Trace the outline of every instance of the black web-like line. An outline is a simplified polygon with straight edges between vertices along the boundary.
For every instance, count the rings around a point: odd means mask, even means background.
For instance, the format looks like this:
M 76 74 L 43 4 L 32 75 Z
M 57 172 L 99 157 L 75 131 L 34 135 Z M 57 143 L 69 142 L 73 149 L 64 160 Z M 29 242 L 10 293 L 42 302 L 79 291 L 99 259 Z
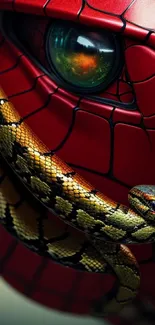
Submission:
M 36 270 L 33 275 L 33 278 L 30 285 L 30 283 L 25 283 L 21 275 L 16 275 L 18 274 L 13 271 L 7 271 L 7 274 L 13 276 L 19 280 L 24 284 L 24 289 L 23 293 L 28 297 L 32 297 L 34 291 L 38 289 L 38 283 L 45 269 L 48 267 L 49 259 L 42 257 L 41 260 L 40 264 L 36 269 Z M 83 273 L 79 271 L 76 275 L 75 279 L 72 283 L 71 289 L 70 290 L 66 297 L 64 293 L 64 301 L 63 310 L 67 311 L 71 304 L 75 302 L 74 299 L 76 291 L 78 290 L 80 281 L 82 281 L 83 277 Z M 11 245 L 9 246 L 4 258 L 1 259 L 0 264 L 0 271 L 1 273 L 5 272 L 5 266 L 16 250 L 18 244 L 17 240 L 12 240 Z M 43 241 L 45 241 L 44 237 L 43 224 L 42 225 L 43 219 L 46 219 L 46 214 L 41 215 L 41 213 L 38 221 L 39 221 L 39 242 L 40 240 L 43 244 Z M 13 228 L 12 218 L 9 211 L 9 207 L 7 204 L 6 209 L 6 221 L 7 229 L 8 231 Z M 104 296 L 104 301 L 106 302 L 112 298 L 115 293 L 115 296 L 119 285 L 116 280 L 115 284 L 112 289 L 108 294 Z M 19 202 L 22 202 L 22 196 L 24 197 L 23 192 L 22 195 L 17 203 L 10 205 L 15 207 L 19 205 Z M 6 175 L 5 174 L 1 176 L 0 182 L 2 183 Z M 94 303 L 98 311 L 98 303 L 97 301 L 93 301 L 93 305 Z M 103 303 L 103 299 L 101 298 L 99 305 L 101 309 L 101 307 Z M 110 273 L 114 274 L 114 273 L 110 267 Z M 40 287 L 39 285 L 39 290 L 44 291 Z M 53 293 L 53 289 L 48 291 Z M 58 240 L 58 238 L 57 238 L 53 241 Z M 55 293 L 59 296 L 58 292 Z M 81 301 L 81 298 L 78 299 Z M 14 236 L 16 235 L 12 233 Z M 84 301 L 84 297 L 82 300 Z
M 47 15 L 46 10 L 47 7 L 51 0 L 46 0 L 45 4 L 43 6 L 43 10 L 45 15 Z
M 33 275 L 31 282 L 28 283 L 21 275 L 13 271 L 7 270 L 9 271 L 5 272 L 5 268 L 15 252 L 18 245 L 18 241 L 16 239 L 12 239 L 12 240 L 4 256 L 4 257 L 1 258 L 0 263 L 0 272 L 3 276 L 3 273 L 12 276 L 17 279 L 18 283 L 20 279 L 20 282 L 24 285 L 24 289 L 23 292 L 26 296 L 31 297 L 37 288 L 42 292 L 48 292 L 55 295 L 60 296 L 64 299 L 66 307 L 67 310 L 69 308 L 66 306 L 70 306 L 71 302 L 73 303 L 74 294 L 73 293 L 75 290 L 75 286 L 77 290 L 78 289 L 80 277 L 82 279 L 83 276 L 81 271 L 78 275 L 77 275 L 75 280 L 69 293 L 68 294 L 67 298 L 66 300 L 66 295 L 62 293 L 55 290 L 38 287 L 39 281 L 45 269 L 48 268 L 48 264 L 50 263 L 49 259 L 44 257 L 41 257 L 41 261 L 39 266 L 36 269 L 36 270 Z M 5 172 L 0 178 L 0 183 L 2 183 L 5 178 Z M 10 223 L 10 220 L 7 220 L 8 223 Z M 51 276 L 52 278 L 52 273 Z
M 114 129 L 117 124 L 121 123 L 123 122 L 119 122 L 113 123 L 112 117 L 115 110 L 115 106 L 109 119 L 102 116 L 100 116 L 101 119 L 102 118 L 108 122 L 110 126 L 111 134 L 111 150 L 110 167 L 108 173 L 104 173 L 93 170 L 91 170 L 88 168 L 84 166 L 78 166 L 69 162 L 68 163 L 70 166 L 85 170 L 104 177 L 109 178 L 117 183 L 124 186 L 128 188 L 130 188 L 131 187 L 127 184 L 119 180 L 113 176 L 113 159 L 114 137 Z M 76 115 L 78 111 L 85 111 L 80 108 L 80 104 L 81 98 L 78 99 L 77 105 L 73 108 L 72 119 L 71 123 L 66 134 L 62 140 L 57 146 L 56 148 L 52 149 L 49 151 L 42 154 L 43 155 L 48 156 L 53 155 L 62 149 L 62 148 L 65 144 L 71 135 L 75 124 L 76 122 Z M 48 96 L 47 100 L 44 105 L 40 107 L 32 112 L 26 115 L 19 120 L 14 122 L 16 124 L 20 124 L 25 121 L 32 116 L 36 114 L 42 110 L 46 109 L 48 104 L 49 104 L 53 94 L 58 91 L 58 87 Z M 124 122 L 122 123 L 128 125 L 135 126 L 139 127 L 143 129 L 147 135 L 147 136 L 149 140 L 148 132 L 149 128 L 146 129 L 143 122 L 143 117 L 141 112 L 142 121 L 140 126 L 139 123 L 136 124 Z M 32 89 L 30 89 L 19 93 L 21 95 L 32 90 Z M 40 77 L 36 77 L 34 85 L 33 90 L 36 86 L 38 78 Z M 88 113 L 99 117 L 99 115 L 88 111 Z M 18 93 L 13 95 L 11 95 L 15 97 Z
M 73 304 L 73 298 L 75 293 L 76 287 L 77 289 L 79 285 L 79 281 L 83 280 L 82 279 L 82 277 L 81 273 L 79 274 L 77 274 L 75 281 L 74 280 L 72 284 L 72 288 L 71 290 L 72 294 L 69 294 L 67 299 L 65 299 L 65 302 L 64 309 L 67 310 L 67 306 L 71 306 L 71 301 Z M 34 289 L 35 289 L 37 284 L 37 280 L 39 279 L 39 274 L 40 276 L 42 271 L 39 272 L 35 271 L 37 272 L 37 276 L 34 276 L 34 278 L 33 287 L 26 289 L 25 295 L 26 293 L 27 295 L 31 293 L 31 295 Z M 94 305 L 97 311 L 99 306 L 101 307 L 101 300 L 99 304 L 95 302 L 94 301 Z M 111 292 L 109 296 L 108 294 L 106 298 L 105 296 L 104 299 L 109 297 L 110 298 L 112 294 L 114 294 L 115 289 L 116 291 L 117 286 L 115 287 L 113 287 L 113 293 Z M 40 265 L 39 270 L 45 269 L 44 268 L 44 264 L 42 261 L 43 265 L 43 267 L 41 263 L 41 267 Z M 27 117 L 24 117 L 24 121 L 26 118 Z M 111 118 L 112 120 L 112 115 Z M 46 262 L 45 265 L 46 267 Z M 114 110 L 113 111 L 114 113 Z M 74 120 L 75 122 L 75 119 Z
M 108 119 L 104 118 L 109 124 L 110 125 L 111 135 L 111 152 L 110 165 L 109 172 L 107 173 L 99 173 L 98 171 L 92 170 L 83 166 L 80 166 L 74 165 L 75 168 L 86 170 L 86 171 L 95 173 L 96 175 L 100 175 L 106 178 L 110 178 L 110 179 L 115 181 L 115 182 L 128 188 L 131 188 L 126 183 L 122 182 L 114 177 L 112 172 L 113 168 L 112 163 L 113 165 L 113 153 L 114 133 L 114 128 L 115 126 L 112 120 L 112 116 Z M 56 148 L 52 149 L 48 152 L 44 153 L 45 156 L 51 156 L 58 152 L 65 144 L 71 135 L 73 129 L 76 122 L 76 115 L 78 111 L 83 111 L 80 107 L 80 102 L 82 98 L 80 96 L 77 105 L 73 108 L 72 119 L 71 123 L 65 136 Z M 20 124 L 27 119 L 36 114 L 42 110 L 46 109 L 50 101 L 53 94 L 54 93 L 59 90 L 58 89 L 57 87 L 49 96 L 46 103 L 42 106 L 30 113 L 21 118 L 19 121 L 15 121 L 15 124 Z M 32 88 L 35 89 L 38 79 L 42 76 L 39 76 L 34 79 L 35 80 L 33 86 L 29 89 L 19 93 L 15 93 L 9 96 L 11 97 L 9 98 L 28 93 L 32 91 Z M 9 68 L 9 71 L 13 69 L 17 66 L 18 66 L 19 62 L 17 62 L 16 65 Z M 87 112 L 90 114 L 93 114 L 97 116 L 100 116 L 97 114 L 95 114 L 91 112 Z M 71 166 L 73 166 L 71 162 L 67 163 Z M 103 117 L 101 115 L 100 117 L 103 118 Z M 24 55 L 23 53 L 21 56 Z M 113 112 L 115 109 L 114 107 Z
M 16 275 L 18 274 L 13 272 L 15 271 L 8 271 L 7 274 L 13 276 L 18 279 L 17 281 L 19 282 L 19 280 L 24 284 L 24 288 L 23 292 L 26 296 L 31 297 L 33 296 L 33 292 L 38 289 L 41 291 L 46 291 L 48 290 L 42 290 L 42 288 L 38 287 L 38 283 L 44 271 L 48 266 L 49 261 L 48 259 L 43 257 L 41 260 L 40 264 L 36 269 L 36 270 L 33 275 L 33 278 L 30 285 L 30 283 L 25 283 L 21 275 Z M 63 310 L 67 311 L 70 307 L 76 300 L 74 301 L 75 294 L 79 287 L 80 280 L 81 282 L 83 278 L 83 276 L 82 272 L 78 272 L 76 275 L 75 279 L 72 283 L 71 289 L 70 290 L 66 297 L 64 293 L 64 301 Z M 3 270 L 6 274 L 5 270 L 5 267 L 7 263 L 12 256 L 16 249 L 18 244 L 17 240 L 14 240 L 9 247 L 5 255 L 1 260 L 0 265 L 0 271 L 3 275 Z M 11 217 L 8 206 L 6 206 L 6 210 L 7 218 L 6 217 L 7 230 L 9 231 L 10 227 L 13 228 L 12 220 Z M 40 214 L 39 221 L 40 221 L 39 240 L 39 241 L 43 241 L 44 237 L 43 228 L 42 226 L 43 218 Z M 17 203 L 14 204 L 10 204 L 13 206 L 17 206 L 20 201 L 21 203 L 22 199 L 22 195 L 24 197 L 23 192 L 21 197 Z M 4 180 L 5 176 L 5 174 L 1 176 L 1 182 Z M 61 295 L 57 292 L 53 293 L 59 296 Z M 113 294 L 111 290 L 111 296 L 110 294 L 109 299 Z M 54 290 L 49 290 L 52 294 Z M 78 298 L 80 301 L 85 299 Z M 108 295 L 106 300 L 107 301 L 108 299 Z M 45 215 L 44 220 L 46 217 Z M 58 238 L 55 239 L 58 240 Z M 116 289 L 115 286 L 114 289 Z
M 34 291 L 36 285 L 39 280 L 44 269 L 48 266 L 48 262 L 43 258 L 39 268 L 37 268 L 37 270 L 35 274 L 33 276 L 32 287 L 30 288 L 30 292 L 28 293 L 29 289 L 27 292 L 28 294 L 32 294 L 32 291 Z M 0 264 L 1 268 L 2 269 L 10 257 L 14 252 L 17 246 L 17 241 L 13 240 L 11 244 L 8 249 L 7 254 L 6 252 L 5 258 L 2 259 Z M 73 281 L 72 286 L 72 293 L 68 302 L 65 302 L 66 309 L 71 303 L 73 303 L 73 299 L 75 296 L 77 286 L 78 288 L 79 282 L 79 281 L 77 277 L 75 277 L 75 281 Z M 87 2 L 83 0 L 81 8 L 78 14 L 79 17 L 86 3 L 90 7 Z M 44 8 L 45 13 L 46 11 L 46 7 L 50 1 L 49 0 L 45 2 Z M 128 8 L 127 7 L 123 15 L 135 1 L 133 0 Z M 13 0 L 12 2 L 12 6 L 14 10 L 15 4 L 15 0 Z M 122 18 L 123 24 L 123 30 L 125 27 L 125 23 L 123 19 Z M 62 143 L 58 150 L 65 144 L 63 143 Z M 148 35 L 152 35 L 152 31 L 150 31 Z M 91 8 L 98 11 L 100 11 L 95 8 Z M 27 118 L 25 115 L 24 120 Z M 68 138 L 66 136 L 66 142 Z M 24 280 L 24 278 L 22 282 L 26 282 Z M 25 286 L 25 288 L 27 287 L 27 283 Z M 18 64 L 20 62 L 17 62 L 17 66 Z M 32 113 L 35 114 L 35 112 Z M 57 294 L 60 295 L 60 293 Z M 26 289 L 25 291 L 26 294 Z M 52 291 L 51 289 L 50 292 Z
M 8 96 L 8 99 L 11 99 L 18 96 L 23 95 L 32 91 L 36 89 L 39 78 L 40 79 L 46 75 L 44 74 L 40 74 L 40 75 L 34 78 L 34 82 L 32 86 L 32 87 L 29 88 L 25 90 L 21 91 L 17 93 L 12 94 Z
M 73 298 L 74 298 L 75 293 L 79 286 L 79 282 L 81 281 L 83 277 L 82 273 L 77 273 L 77 275 L 75 279 L 72 284 L 71 293 L 69 293 L 67 299 L 65 299 L 65 304 L 63 308 L 64 310 L 68 310 L 68 307 L 66 306 L 71 306 L 71 301 L 72 303 L 74 302 Z M 102 297 L 101 300 L 99 302 L 95 301 L 95 303 L 93 300 L 94 309 L 95 307 L 97 312 L 98 311 L 102 309 L 101 307 L 103 303 L 103 301 L 107 301 L 106 302 L 114 295 L 115 295 L 118 289 L 118 283 L 116 282 L 112 289 L 108 294 L 104 296 L 104 300 Z M 26 286 L 26 290 L 24 293 L 27 295 L 32 295 L 32 293 L 35 289 L 37 285 L 36 281 L 39 280 L 39 276 L 41 276 L 42 272 L 42 271 L 47 265 L 45 261 L 45 267 L 44 266 L 44 260 L 42 260 L 41 266 L 40 266 L 38 271 L 36 271 L 36 275 L 34 275 L 33 287 L 29 288 Z M 8 221 L 9 223 L 9 220 Z
M 86 5 L 90 8 L 94 10 L 94 11 L 98 11 L 108 15 L 118 17 L 122 19 L 123 26 L 122 28 L 122 32 L 125 29 L 126 25 L 126 21 L 123 17 L 124 15 L 134 3 L 137 0 L 132 0 L 131 2 L 124 11 L 121 15 L 113 14 L 112 14 L 109 12 L 104 11 L 93 7 L 89 4 L 87 0 L 82 0 L 82 4 L 77 16 L 79 21 L 80 17 L 80 15 L 84 9 Z M 121 103 L 121 97 L 123 94 L 120 94 L 119 89 L 119 84 L 121 81 L 125 81 L 121 79 L 121 76 L 117 81 L 117 90 L 116 94 L 109 93 L 109 94 L 115 96 Z M 135 93 L 133 87 L 133 83 L 129 80 L 127 81 L 126 82 L 131 88 L 131 93 L 130 91 L 123 93 L 126 94 L 130 93 L 134 95 L 133 96 L 133 97 L 136 104 L 136 98 Z M 105 91 L 105 94 L 108 94 L 108 92 Z M 128 76 L 127 72 L 126 74 L 126 78 Z M 125 67 L 126 69 L 126 64 Z M 137 104 L 136 107 L 137 109 Z
M 77 111 L 80 110 L 81 110 L 77 105 L 73 110 L 73 115 L 72 122 L 66 135 L 59 145 L 53 150 L 47 153 L 44 154 L 47 155 L 52 155 L 56 152 L 61 149 L 68 139 L 73 129 L 73 127 L 75 123 L 75 116 Z M 18 123 L 20 124 L 21 123 L 29 117 L 35 114 L 39 111 L 46 108 L 48 102 L 49 104 L 49 98 L 48 101 L 41 107 L 37 109 L 21 119 Z M 11 95 L 10 97 L 12 97 L 24 94 L 24 93 L 29 92 L 33 89 L 35 89 L 38 79 L 44 75 L 44 74 L 39 76 L 34 79 L 35 81 L 33 86 L 29 89 L 22 92 Z M 107 119 L 111 127 L 111 133 L 113 133 L 114 126 L 112 122 L 112 119 L 111 116 L 109 120 Z M 104 176 L 105 177 L 109 177 L 109 174 L 106 175 L 106 174 L 95 172 L 97 171 L 91 171 L 93 172 Z M 89 171 L 90 173 L 90 170 L 83 167 L 77 166 L 75 167 L 80 168 L 82 168 Z M 113 179 L 117 182 L 119 182 L 119 181 L 113 178 L 112 173 L 111 175 L 111 179 Z M 12 69 L 16 68 L 14 66 L 11 68 L 9 68 L 9 72 Z M 120 183 L 121 185 L 125 185 L 125 186 L 127 185 L 121 182 Z M 113 136 L 110 138 L 113 139 Z M 54 91 L 57 91 L 58 87 L 57 89 Z M 53 93 L 52 91 L 51 96 Z M 113 159 L 110 160 L 113 161 Z M 71 162 L 70 165 L 72 165 Z M 5 72 L 0 72 L 3 73 Z M 80 99 L 79 102 L 80 104 Z M 90 111 L 89 113 L 91 113 Z M 117 123 L 119 123 L 118 121 Z M 5 71 L 6 73 L 6 70 Z M 112 168 L 111 169 L 112 171 Z
M 84 1 L 87 5 L 87 6 L 95 11 L 97 11 L 107 15 L 120 18 L 120 17 L 124 16 L 124 15 L 130 8 L 134 3 L 136 1 L 138 0 L 131 0 L 131 3 L 129 4 L 121 15 L 112 13 L 98 8 L 94 7 L 91 5 L 90 5 L 88 1 L 90 0 L 84 0 Z
M 80 13 L 81 13 L 86 4 L 86 2 L 87 1 L 83 0 L 81 8 L 79 11 L 78 16 L 77 14 L 78 19 L 80 17 Z M 49 1 L 47 1 L 44 6 L 44 8 L 45 10 L 47 6 L 49 2 Z M 119 93 L 118 95 L 116 94 L 117 95 L 113 94 L 112 95 L 117 97 L 120 98 Z M 133 89 L 131 92 L 134 94 L 134 93 Z M 131 86 L 132 86 L 131 82 L 130 85 Z M 122 103 L 121 99 L 120 102 L 121 103 Z M 118 81 L 119 83 L 119 80 Z M 135 100 L 134 101 L 135 103 Z
M 109 123 L 111 132 L 111 150 L 110 167 L 108 173 L 105 173 L 99 172 L 95 170 L 91 170 L 88 168 L 84 166 L 80 166 L 73 164 L 70 162 L 67 163 L 68 165 L 73 166 L 76 168 L 82 169 L 104 177 L 109 179 L 109 178 L 119 184 L 124 186 L 128 188 L 130 188 L 130 186 L 114 177 L 112 172 L 113 168 L 113 162 L 114 162 L 113 158 L 114 150 L 113 151 L 114 145 L 114 129 L 116 125 L 122 122 L 117 122 L 113 123 L 113 114 L 115 110 L 115 108 L 114 107 L 111 115 L 109 119 L 101 116 L 100 117 L 107 121 Z M 44 153 L 40 153 L 41 155 L 48 156 L 52 156 L 62 149 L 65 144 L 71 135 L 75 124 L 76 122 L 76 116 L 77 112 L 81 111 L 85 112 L 84 110 L 79 107 L 78 105 L 73 108 L 72 118 L 71 123 L 66 134 L 62 140 L 57 146 L 57 147 L 49 151 Z M 45 104 L 34 111 L 23 117 L 18 121 L 11 122 L 11 124 L 21 125 L 19 124 L 21 124 L 33 115 L 34 115 L 41 111 L 42 110 L 46 109 L 49 104 L 53 94 L 58 90 L 56 89 L 55 91 L 50 94 Z M 139 123 L 135 124 L 126 122 L 123 122 L 123 124 L 126 125 L 141 127 Z M 88 112 L 88 114 L 91 114 L 99 117 L 99 115 L 91 112 Z M 143 125 L 143 129 L 146 133 L 146 131 Z M 80 98 L 79 101 L 80 103 Z
M 34 291 L 44 270 L 48 265 L 48 260 L 44 258 L 42 258 L 42 260 L 34 275 L 33 276 L 31 284 L 25 283 L 25 281 L 26 280 L 22 279 L 22 283 L 23 283 L 25 288 L 24 291 L 25 294 L 31 296 Z M 3 275 L 3 272 L 5 268 L 5 266 L 9 260 L 13 255 L 18 245 L 18 241 L 14 239 L 13 239 L 10 245 L 9 246 L 7 251 L 4 257 L 1 259 L 0 264 L 0 271 Z M 72 300 L 73 303 L 73 297 L 74 299 L 73 293 L 75 290 L 75 286 L 78 287 L 79 283 L 78 276 L 78 274 L 75 278 L 75 282 L 74 280 L 72 284 L 71 294 L 72 292 L 70 299 L 69 298 L 70 295 L 68 295 L 68 300 L 67 299 L 66 301 L 66 296 L 64 295 L 65 304 L 65 308 L 67 308 L 67 301 L 68 301 L 68 306 L 70 306 Z M 42 109 L 46 108 L 47 104 L 47 102 L 44 106 L 44 107 L 39 108 L 34 112 L 38 112 L 41 108 Z M 14 66 L 9 69 L 10 70 L 5 70 L 5 72 L 9 71 L 15 68 Z M 18 66 L 19 62 L 20 61 L 17 61 L 16 66 Z M 61 293 L 54 292 L 57 293 L 57 294 L 59 297 Z M 33 89 L 30 89 L 26 91 L 27 92 L 31 91 Z M 57 92 L 58 88 L 58 86 L 56 89 Z M 19 279 L 18 276 L 17 274 L 17 279 Z M 39 79 L 36 79 L 36 83 L 37 81 Z M 52 96 L 53 92 L 52 94 L 48 97 Z M 22 91 L 22 95 L 26 92 L 23 93 Z M 17 122 L 18 121 L 14 122 L 17 123 Z M 80 277 L 82 273 L 79 276 Z M 49 291 L 52 292 L 52 290 Z
M 44 154 L 46 155 L 52 155 L 61 149 L 64 145 L 68 139 L 71 134 L 73 127 L 75 123 L 75 116 L 76 112 L 80 109 L 79 108 L 78 106 L 73 109 L 73 115 L 72 122 L 67 133 L 65 137 L 57 147 L 57 148 L 54 149 L 47 153 Z M 46 108 L 46 104 L 40 108 L 21 119 L 18 123 L 21 123 L 29 117 L 35 114 L 42 109 Z M 115 181 L 120 183 L 122 185 L 127 185 L 121 182 L 120 182 L 112 176 L 112 172 L 108 171 L 110 172 L 108 174 L 100 173 L 101 176 L 101 174 L 105 177 L 109 177 L 110 174 L 111 178 L 111 179 L 115 180 Z M 40 76 L 35 79 L 35 82 L 32 88 L 19 93 L 22 94 L 23 94 L 32 90 L 33 89 L 35 89 L 38 78 L 42 77 Z M 113 134 L 114 125 L 113 125 L 111 117 L 110 116 L 110 120 L 107 120 L 109 123 L 111 127 L 111 133 L 113 136 Z M 12 70 L 10 69 L 14 69 L 19 62 L 17 62 L 15 66 L 14 66 L 8 70 L 6 70 L 3 72 L 0 73 L 7 73 L 5 72 Z M 83 0 L 82 6 L 81 9 L 82 11 L 82 9 L 86 3 L 87 2 Z M 9 97 L 17 96 L 19 94 L 14 94 Z M 75 167 L 79 168 L 83 168 L 86 170 L 87 170 L 86 168 L 78 166 Z M 48 1 L 47 0 L 46 5 L 50 2 Z M 98 174 L 98 172 L 94 171 L 93 172 Z M 111 171 L 114 168 L 110 168 Z M 113 139 L 113 137 L 112 135 L 111 139 Z M 23 55 L 22 53 L 21 57 Z M 113 152 L 113 150 L 110 151 Z M 44 8 L 46 7 L 45 5 Z M 90 111 L 89 113 L 91 113 Z M 88 171 L 90 171 L 89 169 Z M 131 7 L 131 4 L 130 5 Z M 113 140 L 112 141 L 113 143 Z M 113 146 L 112 147 L 113 149 Z M 111 160 L 112 162 L 112 159 Z
M 115 96 L 118 100 L 120 102 L 122 101 L 121 98 L 122 95 L 128 94 L 132 94 L 132 97 L 135 104 L 135 108 L 138 109 L 137 101 L 136 100 L 136 96 L 133 85 L 133 82 L 132 82 L 128 72 L 126 61 L 124 59 L 124 66 L 122 70 L 122 72 L 119 78 L 115 81 L 116 83 L 116 93 L 111 93 L 107 91 L 105 91 L 105 94 L 107 94 Z M 123 93 L 120 92 L 120 84 L 121 82 L 125 84 L 127 84 L 130 89 L 127 91 L 126 91 Z M 123 42 L 123 47 L 124 53 L 127 49 L 125 42 Z M 124 78 L 126 79 L 123 79 L 123 74 L 125 75 Z
M 123 78 L 121 77 L 117 80 L 116 89 L 116 93 L 112 93 L 108 91 L 103 92 L 108 95 L 110 95 L 116 97 L 118 101 L 123 103 L 122 99 L 120 98 L 124 95 L 131 94 L 134 99 L 135 104 L 136 102 L 136 97 L 135 99 L 133 88 L 131 82 L 123 80 Z M 121 93 L 120 90 L 120 85 L 121 83 L 128 84 L 128 87 L 130 87 L 130 89 Z M 136 107 L 137 109 L 137 104 Z M 119 104 L 118 105 L 119 107 Z
M 24 56 L 23 52 L 21 55 L 20 53 L 17 57 L 17 60 L 15 64 L 11 67 L 3 70 L 1 72 L 0 70 L 0 75 L 7 73 L 18 67 L 19 64 L 22 57 L 24 57 Z
M 86 1 L 85 0 L 81 0 L 81 8 L 80 8 L 78 13 L 77 14 L 77 20 L 79 20 L 81 13 L 84 9 L 86 5 Z
M 150 36 L 154 33 L 154 29 L 146 28 L 135 23 L 129 21 L 124 18 L 125 13 L 130 9 L 137 0 L 131 0 L 131 2 L 122 13 L 121 15 L 116 14 L 96 8 L 92 6 L 88 3 L 88 0 L 81 0 L 81 8 L 80 8 L 78 13 L 77 14 L 77 18 L 79 21 L 80 16 L 84 9 L 86 5 L 93 10 L 96 11 L 103 13 L 110 16 L 117 17 L 121 19 L 123 25 L 121 31 L 122 32 L 125 30 L 126 26 L 126 22 L 128 22 L 134 26 L 138 27 L 143 30 L 147 31 L 147 35 L 145 36 L 144 37 L 144 41 L 147 42 L 149 41 Z M 47 15 L 46 9 L 51 0 L 46 0 L 46 1 L 43 6 L 43 11 L 46 17 Z M 12 0 L 12 10 L 15 11 L 16 11 L 15 4 L 16 0 Z
M 121 15 L 117 14 L 111 13 L 110 12 L 99 9 L 92 6 L 88 3 L 88 0 L 83 0 L 88 7 L 95 11 L 97 11 L 107 15 L 110 16 L 116 17 L 121 19 L 122 23 L 123 23 L 122 32 L 125 30 L 126 26 L 126 22 L 128 22 L 134 26 L 139 27 L 139 28 L 148 32 L 146 36 L 144 37 L 144 41 L 148 41 L 149 38 L 152 33 L 154 33 L 154 30 L 147 28 L 146 28 L 135 23 L 129 21 L 124 18 L 124 16 L 126 13 L 133 5 L 137 0 L 131 0 L 131 2 L 124 11 Z

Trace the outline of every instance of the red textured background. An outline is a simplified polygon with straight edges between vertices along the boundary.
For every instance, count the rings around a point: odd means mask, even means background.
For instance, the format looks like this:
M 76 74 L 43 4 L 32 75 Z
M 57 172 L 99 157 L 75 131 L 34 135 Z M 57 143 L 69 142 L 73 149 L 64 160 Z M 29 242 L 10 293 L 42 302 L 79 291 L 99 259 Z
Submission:
M 0 84 L 22 117 L 26 118 L 26 122 L 46 145 L 49 149 L 54 151 L 77 171 L 105 194 L 127 205 L 127 196 L 129 188 L 140 183 L 155 184 L 155 111 L 154 100 L 155 78 L 155 24 L 154 15 L 155 5 L 154 1 L 142 0 L 133 1 L 129 0 L 119 1 L 110 0 L 102 2 L 98 0 L 82 1 L 72 1 L 64 0 L 63 3 L 57 0 L 48 1 L 38 0 L 21 0 L 9 1 L 0 0 L 0 9 L 12 10 L 46 16 L 73 20 L 119 32 L 124 37 L 125 51 L 125 65 L 118 80 L 111 85 L 101 96 L 107 98 L 126 102 L 133 97 L 136 98 L 137 109 L 133 111 L 126 110 L 90 101 L 71 94 L 59 87 L 27 58 L 28 57 L 0 35 Z M 19 290 L 37 301 L 50 307 L 70 312 L 89 313 L 92 302 L 110 288 L 113 280 L 110 276 L 88 274 L 65 268 L 52 262 L 33 254 L 13 239 L 0 227 L 0 252 L 0 269 L 5 279 Z M 140 264 L 142 276 L 141 289 L 141 294 L 148 294 L 154 296 L 155 288 L 154 284 L 155 260 L 152 244 L 141 246 L 132 246 L 132 250 Z M 125 77 L 127 73 L 129 80 Z M 130 86 L 132 92 L 128 91 Z

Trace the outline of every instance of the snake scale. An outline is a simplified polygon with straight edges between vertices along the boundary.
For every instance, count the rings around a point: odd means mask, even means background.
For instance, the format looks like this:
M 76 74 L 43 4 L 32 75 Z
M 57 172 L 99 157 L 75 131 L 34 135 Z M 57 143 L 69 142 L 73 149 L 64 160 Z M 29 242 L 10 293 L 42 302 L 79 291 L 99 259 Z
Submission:
M 137 186 L 130 190 L 129 197 L 130 208 L 115 202 L 101 194 L 63 162 L 43 144 L 20 117 L 12 104 L 8 101 L 4 92 L 0 88 L 0 153 L 5 162 L 5 169 L 1 165 L 0 174 L 0 221 L 5 228 L 32 250 L 39 254 L 44 255 L 66 266 L 79 269 L 78 271 L 107 273 L 111 272 L 116 275 L 117 281 L 114 292 L 108 300 L 104 295 L 97 303 L 97 308 L 91 311 L 104 315 L 117 312 L 126 304 L 135 298 L 140 284 L 140 275 L 137 262 L 129 248 L 123 244 L 155 242 L 155 185 Z M 11 169 L 16 176 L 22 188 L 7 175 Z M 29 199 L 29 195 L 21 195 L 26 190 L 34 199 L 34 203 Z M 51 210 L 53 217 L 46 212 Z

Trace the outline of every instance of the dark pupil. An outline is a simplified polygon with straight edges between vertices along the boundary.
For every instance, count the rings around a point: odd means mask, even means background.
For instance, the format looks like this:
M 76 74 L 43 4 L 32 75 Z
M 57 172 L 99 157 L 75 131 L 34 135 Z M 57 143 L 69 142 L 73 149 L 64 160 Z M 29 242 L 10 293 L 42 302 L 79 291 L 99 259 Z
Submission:
M 58 23 L 54 23 L 51 27 L 49 34 L 48 42 L 48 46 L 49 56 L 52 62 L 54 68 L 57 72 L 63 79 L 71 84 L 79 87 L 90 88 L 96 87 L 102 83 L 104 83 L 112 68 L 114 63 L 115 57 L 115 45 L 112 37 L 111 37 L 105 33 L 100 33 L 91 31 L 83 30 L 79 28 L 62 25 Z

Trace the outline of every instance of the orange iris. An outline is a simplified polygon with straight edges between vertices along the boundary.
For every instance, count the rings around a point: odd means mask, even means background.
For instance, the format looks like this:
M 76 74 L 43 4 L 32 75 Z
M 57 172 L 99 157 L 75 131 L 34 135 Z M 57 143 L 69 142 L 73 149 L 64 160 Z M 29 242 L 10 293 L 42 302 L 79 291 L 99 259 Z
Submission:
M 90 72 L 90 70 L 96 69 L 97 65 L 98 65 L 97 61 L 97 57 L 95 56 L 88 55 L 83 53 L 76 53 L 78 54 L 74 54 L 74 56 L 72 58 L 72 64 L 76 64 L 75 65 L 78 69 L 83 70 L 84 75 L 85 74 Z

